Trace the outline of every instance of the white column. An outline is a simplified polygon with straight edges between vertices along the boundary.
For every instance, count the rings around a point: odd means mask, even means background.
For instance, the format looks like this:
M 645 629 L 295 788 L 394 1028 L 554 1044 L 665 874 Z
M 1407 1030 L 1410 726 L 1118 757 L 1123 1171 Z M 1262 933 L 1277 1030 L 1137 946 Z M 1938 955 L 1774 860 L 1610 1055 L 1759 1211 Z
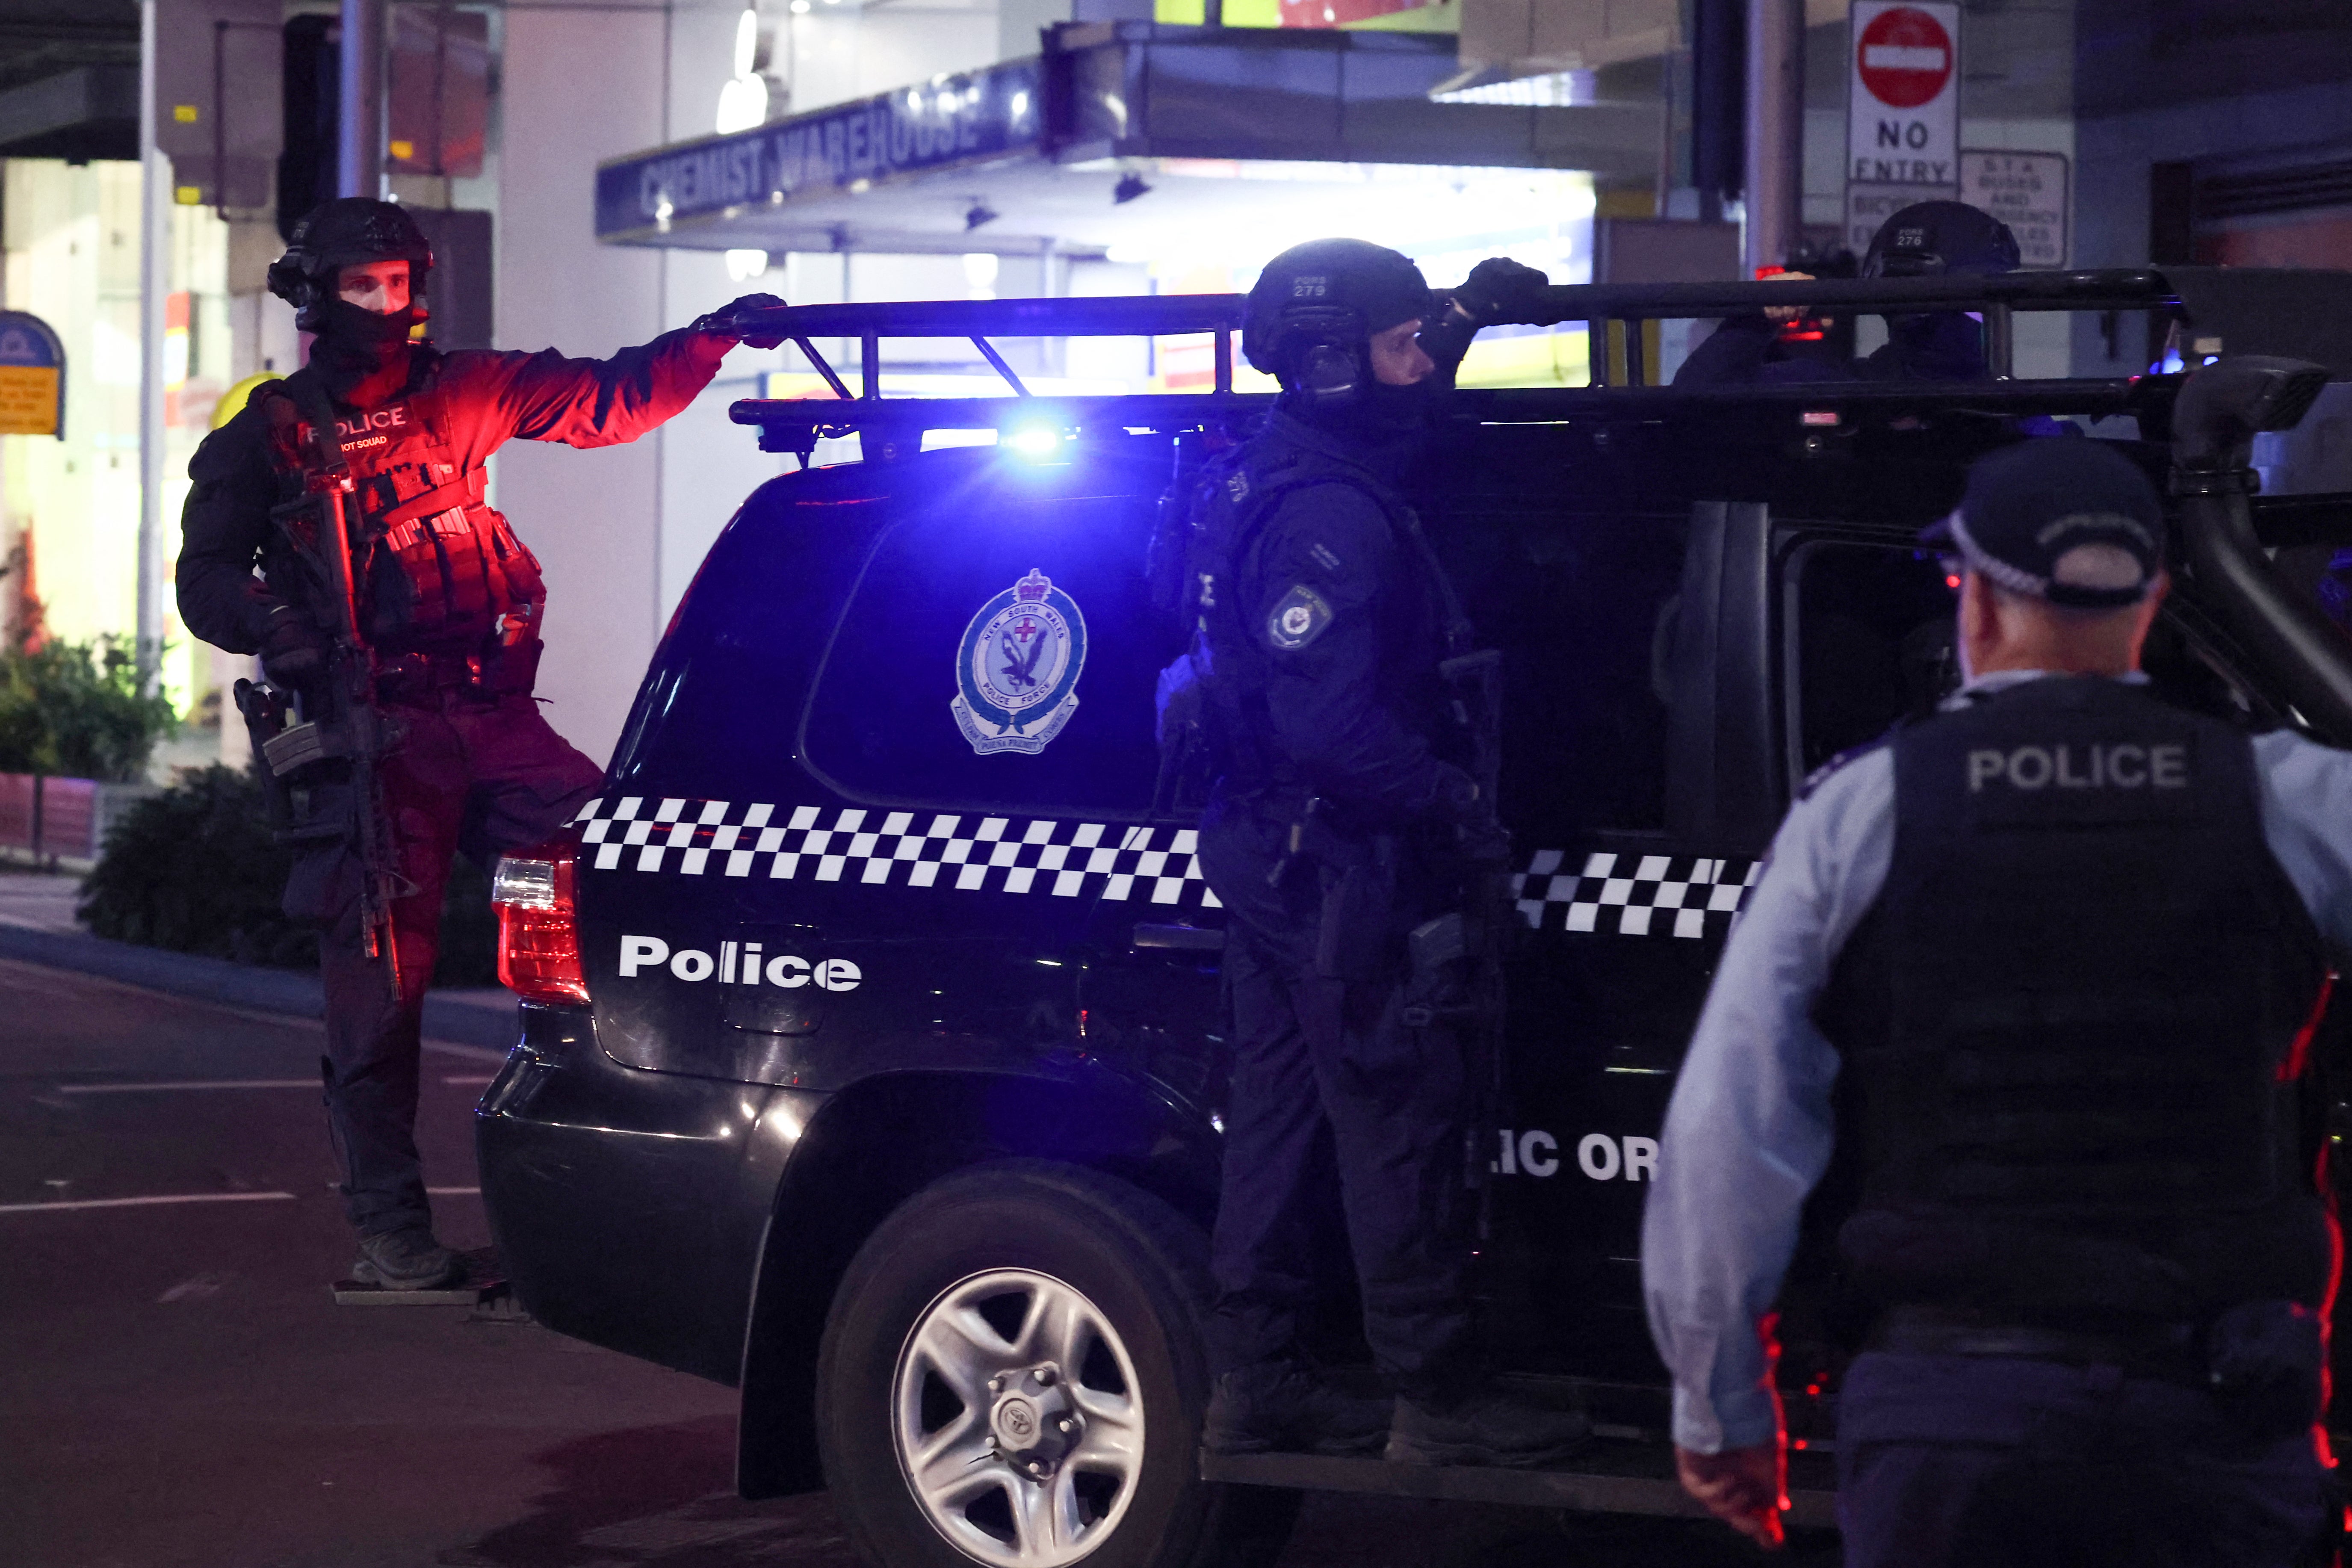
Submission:
M 383 91 L 385 38 L 385 0 L 342 0 L 340 60 L 341 124 L 337 189 L 340 195 L 381 198 L 384 134 Z
M 169 162 L 157 147 L 157 0 L 142 0 L 141 202 L 141 261 L 140 509 L 136 545 L 135 650 L 142 687 L 152 689 L 158 677 L 163 630 L 164 574 L 162 508 L 164 466 L 164 348 L 171 214 Z
M 1801 236 L 1803 93 L 1804 0 L 1748 0 L 1747 144 L 1744 185 L 1744 247 L 1748 269 L 1782 264 Z
M 596 163 L 658 144 L 663 139 L 664 16 L 659 12 L 514 6 L 505 14 L 495 311 L 499 347 L 601 356 L 655 337 L 665 325 L 659 260 L 651 249 L 599 246 L 593 235 L 593 192 Z M 494 500 L 544 565 L 549 591 L 545 656 L 538 681 L 551 723 L 600 763 L 609 758 L 659 631 L 655 527 L 660 490 L 655 442 L 583 450 L 529 441 L 510 442 L 496 459 Z

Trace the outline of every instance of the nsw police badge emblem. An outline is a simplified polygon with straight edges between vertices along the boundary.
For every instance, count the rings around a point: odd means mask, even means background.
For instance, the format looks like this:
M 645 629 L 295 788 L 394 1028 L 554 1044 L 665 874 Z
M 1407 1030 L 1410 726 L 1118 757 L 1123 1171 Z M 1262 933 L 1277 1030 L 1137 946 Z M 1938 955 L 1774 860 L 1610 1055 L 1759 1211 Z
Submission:
M 960 693 L 950 703 L 958 725 L 977 753 L 1041 752 L 1065 726 L 1078 702 L 1076 689 L 1086 659 L 1087 632 L 1083 616 L 1074 601 L 1034 567 L 1013 586 L 985 603 L 969 623 L 959 649 L 957 673 Z

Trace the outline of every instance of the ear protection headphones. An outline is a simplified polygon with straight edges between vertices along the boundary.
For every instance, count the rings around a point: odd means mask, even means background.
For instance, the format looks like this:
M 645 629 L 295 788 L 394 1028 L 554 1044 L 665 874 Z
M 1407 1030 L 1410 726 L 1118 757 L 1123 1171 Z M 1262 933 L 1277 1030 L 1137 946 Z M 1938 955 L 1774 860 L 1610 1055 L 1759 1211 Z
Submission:
M 320 303 L 323 294 L 321 280 L 317 275 L 321 270 L 317 254 L 297 245 L 269 265 L 265 279 L 270 293 L 290 303 L 299 311 L 307 310 Z
M 1335 405 L 1355 395 L 1365 376 L 1364 344 L 1367 335 L 1360 312 L 1349 307 L 1328 305 L 1297 305 L 1281 311 L 1273 347 L 1275 360 L 1288 370 L 1297 388 L 1320 405 Z

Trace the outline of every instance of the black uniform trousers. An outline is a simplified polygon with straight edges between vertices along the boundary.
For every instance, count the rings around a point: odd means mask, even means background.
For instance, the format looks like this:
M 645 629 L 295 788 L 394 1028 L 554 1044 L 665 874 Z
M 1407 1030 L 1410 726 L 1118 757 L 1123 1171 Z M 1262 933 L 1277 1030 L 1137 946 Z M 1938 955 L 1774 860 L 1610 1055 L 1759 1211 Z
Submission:
M 2033 1568 L 2059 1564 L 2130 1568 L 2280 1568 L 2319 1563 L 2331 1499 L 2312 1430 L 2246 1432 L 2205 1388 L 2132 1374 L 2115 1365 L 2076 1365 L 2021 1358 L 1871 1352 L 1856 1359 L 1842 1381 L 1837 1420 L 1838 1510 L 1846 1568 Z
M 1315 1291 L 1307 1226 L 1328 1168 L 1318 1150 L 1326 1126 L 1338 1166 L 1342 1212 L 1361 1290 L 1364 1328 L 1381 1373 L 1400 1393 L 1437 1393 L 1462 1366 L 1471 1325 L 1465 1289 L 1472 1213 L 1464 1176 L 1465 1058 L 1458 1039 L 1444 1026 L 1409 1027 L 1401 1018 L 1407 977 L 1401 938 L 1410 918 L 1409 898 L 1400 898 L 1379 923 L 1378 952 L 1354 954 L 1371 977 L 1339 979 L 1320 971 L 1325 895 L 1335 878 L 1330 867 L 1295 862 L 1278 887 L 1268 885 L 1288 826 L 1288 814 L 1229 805 L 1213 810 L 1202 831 L 1202 869 L 1231 916 L 1224 961 L 1234 1014 L 1220 1208 L 1212 1241 L 1213 1304 L 1208 1345 L 1217 1372 L 1297 1354 L 1297 1319 Z
M 364 955 L 356 858 L 348 847 L 331 847 L 299 861 L 286 894 L 289 915 L 320 920 L 328 1050 L 324 1066 L 329 1126 L 343 1172 L 347 1216 L 362 1234 L 380 1234 L 431 1223 L 415 1136 L 422 1002 L 437 958 L 439 920 L 453 856 L 461 851 L 487 868 L 498 855 L 541 841 L 571 819 L 600 784 L 602 770 L 553 731 L 528 694 L 487 695 L 459 688 L 384 706 L 406 733 L 379 772 L 400 874 L 415 889 L 393 905 L 401 981 L 395 996 L 382 963 Z

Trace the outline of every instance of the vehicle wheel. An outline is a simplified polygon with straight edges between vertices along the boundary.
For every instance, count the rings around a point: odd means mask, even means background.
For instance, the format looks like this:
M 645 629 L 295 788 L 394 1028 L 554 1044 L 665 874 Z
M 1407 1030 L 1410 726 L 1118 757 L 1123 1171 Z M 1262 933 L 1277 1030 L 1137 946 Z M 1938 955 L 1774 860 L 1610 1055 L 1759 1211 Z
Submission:
M 1287 1532 L 1297 1494 L 1209 1486 L 1198 1479 L 1197 1446 L 1207 1382 L 1200 1333 L 1206 1253 L 1200 1231 L 1162 1202 L 1125 1184 L 1085 1170 L 1042 1162 L 1004 1161 L 954 1174 L 917 1194 L 880 1225 L 850 1265 L 831 1308 L 819 1357 L 816 1424 L 827 1486 L 858 1550 L 883 1568 L 1240 1568 L 1272 1562 Z

